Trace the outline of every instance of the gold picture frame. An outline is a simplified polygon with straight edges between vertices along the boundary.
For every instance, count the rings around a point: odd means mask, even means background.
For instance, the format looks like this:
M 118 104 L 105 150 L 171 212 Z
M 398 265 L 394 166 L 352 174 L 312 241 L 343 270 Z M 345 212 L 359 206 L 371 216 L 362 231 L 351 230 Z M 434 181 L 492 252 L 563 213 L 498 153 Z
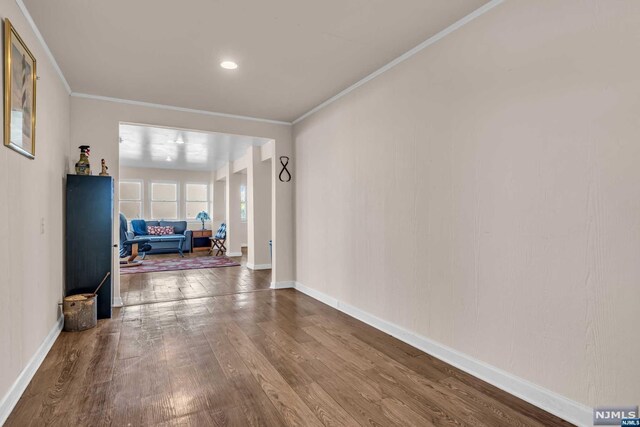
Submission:
M 4 23 L 4 145 L 31 159 L 35 159 L 36 92 L 36 60 L 9 20 L 5 18 Z

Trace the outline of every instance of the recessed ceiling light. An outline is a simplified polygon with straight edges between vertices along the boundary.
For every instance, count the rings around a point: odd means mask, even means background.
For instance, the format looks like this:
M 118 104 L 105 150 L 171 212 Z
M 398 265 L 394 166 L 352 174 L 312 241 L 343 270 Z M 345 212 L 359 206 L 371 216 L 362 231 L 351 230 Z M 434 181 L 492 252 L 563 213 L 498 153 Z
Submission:
M 177 144 L 184 144 L 184 141 L 182 139 L 178 139 L 174 142 Z
M 167 156 L 166 161 L 168 162 L 172 161 L 172 158 L 169 156 Z
M 238 67 L 237 63 L 236 63 L 232 61 L 224 61 L 220 63 L 220 66 L 223 68 L 233 70 L 233 69 L 237 69 Z

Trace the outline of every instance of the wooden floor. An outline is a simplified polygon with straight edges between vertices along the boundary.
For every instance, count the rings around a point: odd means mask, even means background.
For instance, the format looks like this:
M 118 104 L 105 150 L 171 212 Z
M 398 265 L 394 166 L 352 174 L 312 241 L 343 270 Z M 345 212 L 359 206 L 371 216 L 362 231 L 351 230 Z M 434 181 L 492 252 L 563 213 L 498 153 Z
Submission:
M 209 296 L 215 296 L 269 289 L 271 280 L 271 270 L 254 271 L 246 268 L 247 255 L 246 248 L 242 248 L 243 256 L 231 258 L 240 263 L 241 267 L 230 267 L 133 274 L 120 275 L 121 287 L 121 296 L 124 305 L 132 305 L 171 301 Z M 148 255 L 145 259 L 178 258 L 178 254 L 161 254 L 156 255 Z M 210 256 L 206 251 L 184 255 L 188 257 Z
M 7 426 L 138 426 L 142 425 L 245 426 L 392 426 L 468 425 L 503 426 L 548 426 L 569 424 L 296 291 L 290 290 L 256 290 L 252 292 L 137 305 L 116 309 L 113 319 L 100 321 L 97 328 L 83 332 L 61 334 L 7 421 Z

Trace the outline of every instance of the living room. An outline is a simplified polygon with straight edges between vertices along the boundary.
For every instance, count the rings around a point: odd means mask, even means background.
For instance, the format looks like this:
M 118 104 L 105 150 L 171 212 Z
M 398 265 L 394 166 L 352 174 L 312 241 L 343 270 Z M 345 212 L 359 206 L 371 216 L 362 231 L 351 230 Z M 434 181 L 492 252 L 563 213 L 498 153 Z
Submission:
M 253 270 L 269 270 L 259 276 L 263 280 L 251 289 L 269 288 L 272 252 L 271 207 L 271 160 L 268 155 L 259 158 L 259 164 L 248 164 L 253 149 L 266 152 L 274 144 L 268 139 L 126 123 L 120 123 L 118 203 L 122 230 L 126 229 L 120 245 L 121 255 L 126 254 L 120 261 L 120 296 L 124 305 L 218 295 L 237 288 L 225 281 L 211 279 L 206 283 L 184 283 L 179 286 L 168 284 L 168 280 L 181 280 L 193 270 L 230 267 Z M 150 273 L 174 272 L 154 275 L 154 281 L 146 280 Z M 256 178 L 248 181 L 248 168 Z M 233 172 L 229 180 L 226 175 L 230 167 Z M 252 238 L 247 233 L 251 222 Z M 137 257 L 130 254 L 133 246 Z M 250 195 L 253 203 L 248 203 Z

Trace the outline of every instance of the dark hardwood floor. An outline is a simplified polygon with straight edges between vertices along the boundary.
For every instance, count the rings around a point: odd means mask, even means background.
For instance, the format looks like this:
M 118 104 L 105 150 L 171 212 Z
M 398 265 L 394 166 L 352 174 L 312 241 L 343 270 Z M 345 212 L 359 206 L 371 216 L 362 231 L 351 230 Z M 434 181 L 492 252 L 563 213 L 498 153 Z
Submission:
M 246 248 L 242 248 L 243 256 L 231 258 L 240 263 L 241 267 L 227 267 L 207 269 L 169 271 L 163 272 L 132 274 L 125 274 L 120 276 L 121 286 L 121 295 L 124 305 L 132 305 L 171 301 L 209 296 L 215 296 L 269 289 L 271 279 L 271 270 L 254 271 L 246 268 L 247 255 Z M 179 254 L 158 254 L 156 255 L 148 255 L 145 259 L 179 258 Z M 207 251 L 188 254 L 184 257 L 196 257 L 209 256 Z
M 248 292 L 128 306 L 115 310 L 113 319 L 99 321 L 98 328 L 82 332 L 61 334 L 7 421 L 7 426 L 164 426 L 183 425 L 206 426 L 390 426 L 471 425 L 482 426 L 560 426 L 569 424 L 410 346 L 293 290 L 261 290 L 262 285 L 255 284 L 255 288 Z M 202 282 L 228 267 L 213 271 L 166 276 L 162 273 L 154 273 L 146 280 L 165 284 Z M 237 268 L 235 279 L 241 291 L 250 277 Z

